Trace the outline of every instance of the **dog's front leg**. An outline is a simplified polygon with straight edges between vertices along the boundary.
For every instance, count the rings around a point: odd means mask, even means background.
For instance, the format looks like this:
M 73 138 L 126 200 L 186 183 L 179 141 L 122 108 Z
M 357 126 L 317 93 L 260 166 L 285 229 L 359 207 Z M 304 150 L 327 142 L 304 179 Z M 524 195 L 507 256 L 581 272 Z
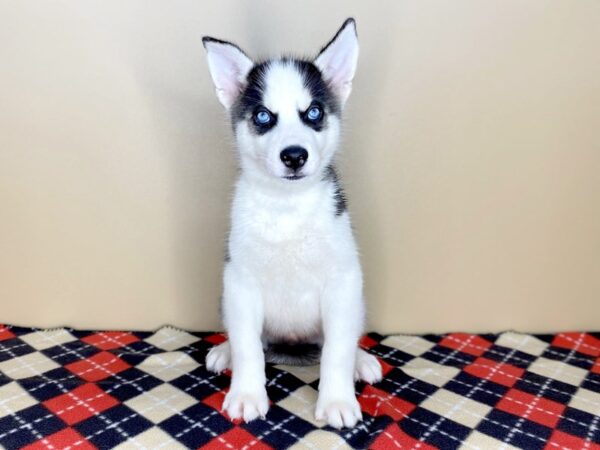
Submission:
M 362 331 L 364 316 L 364 307 L 362 301 L 362 277 L 359 269 L 341 275 L 331 280 L 325 290 L 321 301 L 322 323 L 324 340 L 321 358 L 319 393 L 315 414 L 317 420 L 324 420 L 334 428 L 353 427 L 362 417 L 360 407 L 355 395 L 354 382 L 354 373 L 358 339 Z
M 232 264 L 228 264 L 224 271 L 224 282 L 223 309 L 225 326 L 227 330 L 231 349 L 232 377 L 230 389 L 225 398 L 223 407 L 231 419 L 243 418 L 246 423 L 260 416 L 264 417 L 268 411 L 269 403 L 265 387 L 265 368 L 264 353 L 261 340 L 263 317 L 263 307 L 259 287 L 255 280 L 242 269 L 235 268 Z

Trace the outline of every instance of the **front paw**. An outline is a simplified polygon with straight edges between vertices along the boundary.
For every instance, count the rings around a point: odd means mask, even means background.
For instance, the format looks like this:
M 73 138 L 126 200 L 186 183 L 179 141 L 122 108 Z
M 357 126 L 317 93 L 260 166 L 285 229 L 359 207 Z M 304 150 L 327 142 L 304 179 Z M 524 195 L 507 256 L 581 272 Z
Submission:
M 354 427 L 358 421 L 362 420 L 362 415 L 359 403 L 354 395 L 344 398 L 325 398 L 320 394 L 317 403 L 315 413 L 315 419 L 320 420 L 327 421 L 327 424 L 337 429 Z
M 264 418 L 269 408 L 269 402 L 265 387 L 250 391 L 246 390 L 232 389 L 226 394 L 223 404 L 223 408 L 231 419 L 242 419 L 247 423 L 259 417 Z

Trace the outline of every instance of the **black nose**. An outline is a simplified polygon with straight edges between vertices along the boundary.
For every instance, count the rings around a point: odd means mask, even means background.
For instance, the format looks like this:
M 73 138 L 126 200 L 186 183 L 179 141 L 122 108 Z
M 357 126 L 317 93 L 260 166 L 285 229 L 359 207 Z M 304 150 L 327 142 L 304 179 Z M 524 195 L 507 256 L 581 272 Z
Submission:
M 281 160 L 285 166 L 294 170 L 297 170 L 303 166 L 308 158 L 308 152 L 303 148 L 299 146 L 290 146 L 281 151 L 280 156 Z

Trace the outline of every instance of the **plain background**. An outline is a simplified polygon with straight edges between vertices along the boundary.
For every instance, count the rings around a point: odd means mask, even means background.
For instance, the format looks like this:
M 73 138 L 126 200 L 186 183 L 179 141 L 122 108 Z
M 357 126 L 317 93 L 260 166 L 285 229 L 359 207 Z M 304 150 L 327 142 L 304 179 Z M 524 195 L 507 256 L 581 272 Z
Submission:
M 218 299 L 229 204 L 236 165 L 227 118 L 214 93 L 200 39 L 205 34 L 236 41 L 251 55 L 262 56 L 286 52 L 311 55 L 327 42 L 348 15 L 357 19 L 361 51 L 358 71 L 346 113 L 344 147 L 340 163 L 364 265 L 371 329 L 386 332 L 600 329 L 600 3 L 596 0 L 564 0 L 348 1 L 64 1 L 4 1 L 0 2 L 0 321 L 23 325 L 150 329 L 166 323 L 197 330 L 219 328 Z

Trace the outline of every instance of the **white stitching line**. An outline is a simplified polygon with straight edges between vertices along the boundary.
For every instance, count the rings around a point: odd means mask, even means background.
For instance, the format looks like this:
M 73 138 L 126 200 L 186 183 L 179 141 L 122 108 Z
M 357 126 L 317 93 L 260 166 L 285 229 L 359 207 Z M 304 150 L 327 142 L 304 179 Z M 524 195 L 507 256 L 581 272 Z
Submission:
M 535 335 L 531 335 L 512 332 L 506 332 L 497 335 L 496 341 L 494 341 L 494 345 L 510 349 L 515 347 L 495 343 L 501 338 L 504 337 L 511 339 L 514 343 L 519 345 L 519 350 L 530 355 L 535 358 L 540 358 L 541 355 L 528 353 L 526 347 L 521 347 L 533 338 L 537 339 Z M 423 340 L 432 345 L 426 350 L 420 354 L 426 353 L 430 349 L 441 344 L 428 341 L 420 336 L 389 335 L 385 338 L 396 338 L 401 344 L 404 338 L 414 338 L 405 345 L 396 349 L 400 350 L 409 349 L 415 341 Z M 545 347 L 544 352 L 557 357 L 563 360 L 565 355 L 552 349 L 552 345 L 541 341 Z M 586 363 L 590 363 L 594 356 L 580 357 L 573 355 L 568 358 L 568 361 L 578 361 Z M 471 347 L 484 350 L 494 354 L 503 354 L 495 350 L 486 348 L 476 344 L 471 344 Z M 517 356 L 513 358 L 529 365 L 529 361 Z M 461 342 L 455 337 L 449 334 L 442 337 Z M 523 341 L 519 342 L 514 340 L 513 336 L 527 338 Z M 379 344 L 384 346 L 391 347 L 391 345 Z M 554 346 L 564 349 L 564 347 Z M 542 364 L 540 367 L 544 367 Z
M 508 425 L 497 421 L 488 417 L 483 417 L 482 420 L 489 422 L 502 428 L 510 430 L 512 428 Z M 545 443 L 548 441 L 541 437 L 522 430 L 519 430 L 520 433 Z M 447 405 L 451 405 L 451 403 L 446 402 L 434 396 L 426 398 L 431 398 L 435 401 L 442 404 Z M 415 388 L 408 388 L 411 390 L 419 394 L 423 395 L 427 395 L 426 393 L 419 390 Z M 401 384 L 394 380 L 387 380 L 393 384 L 401 386 Z M 396 411 L 404 415 L 406 419 L 412 420 L 411 417 L 404 414 L 401 411 L 397 410 Z M 428 424 L 424 424 L 425 426 L 429 426 Z M 570 450 L 569 448 L 564 450 Z M 392 405 L 391 407 L 395 409 Z
M 592 360 L 584 358 L 579 358 L 574 355 L 574 351 L 569 352 L 567 356 L 562 355 L 558 352 L 554 351 L 548 346 L 546 350 L 546 353 L 562 357 L 559 362 L 568 363 L 570 361 L 583 361 L 594 364 Z M 544 356 L 540 355 L 531 362 L 523 358 L 517 356 L 513 356 L 512 359 L 523 363 L 529 366 Z M 496 350 L 476 345 L 471 345 L 471 346 L 502 357 L 502 353 Z M 537 367 L 544 368 L 551 368 L 551 370 L 555 371 L 554 364 L 537 364 Z M 571 379 L 576 380 L 578 377 L 568 373 L 566 375 Z M 448 335 L 447 338 L 460 342 L 456 337 Z M 573 365 L 574 368 L 586 371 L 586 369 Z M 600 382 L 593 380 L 588 380 L 594 384 L 600 384 Z M 522 351 L 520 348 L 516 349 L 512 348 L 514 350 Z M 558 360 L 549 360 L 553 362 Z M 510 349 L 512 347 L 504 347 Z
M 465 403 L 465 398 L 469 400 L 476 390 L 476 387 L 483 383 L 482 379 L 477 385 L 477 386 L 470 390 L 465 396 L 460 396 L 462 397 L 460 401 L 451 407 L 451 409 L 448 414 L 448 417 L 442 416 L 419 437 L 419 442 L 414 448 L 419 448 L 432 433 L 438 431 L 439 426 L 444 422 L 454 416 L 455 411 Z M 451 358 L 453 354 L 460 352 L 464 348 L 476 337 L 472 334 L 470 338 L 462 342 L 458 349 L 454 349 L 454 351 L 445 358 L 441 360 L 439 364 L 442 364 L 447 360 Z M 489 377 L 493 375 L 493 370 L 484 378 L 489 381 Z M 432 395 L 434 396 L 440 390 L 438 390 Z
M 379 352 L 374 351 L 371 349 L 372 352 L 379 355 L 383 357 L 388 357 L 395 360 L 400 361 L 398 358 L 395 358 L 390 355 L 394 353 L 395 353 L 396 350 L 394 349 L 386 355 L 383 355 Z M 542 441 L 542 442 L 546 442 L 547 441 L 538 436 L 533 435 L 529 433 L 518 430 L 524 433 L 524 434 Z M 495 396 L 502 398 L 502 395 L 496 393 L 492 391 L 487 390 L 480 387 L 479 389 L 483 391 L 485 391 Z M 498 423 L 495 421 L 491 419 L 485 418 L 482 419 L 487 420 L 500 426 L 507 428 L 510 428 L 504 424 Z M 561 415 L 562 418 L 575 422 L 581 424 L 579 425 L 587 426 L 587 424 L 584 424 L 568 417 L 565 417 Z M 457 382 L 466 385 L 473 388 L 474 390 L 478 387 L 476 385 L 475 387 L 464 382 L 460 382 L 460 381 L 455 379 L 452 381 Z M 413 388 L 409 388 L 412 390 L 416 390 L 414 391 L 418 392 L 423 395 L 427 395 Z M 393 380 L 387 380 L 395 384 L 399 384 Z M 552 445 L 561 447 L 558 444 L 552 443 Z M 547 382 L 549 382 L 553 380 L 552 378 L 549 378 Z M 434 396 L 429 398 L 434 398 L 435 400 L 439 400 Z M 414 360 L 418 357 L 413 357 Z M 564 393 L 567 395 L 572 395 L 570 394 Z M 451 355 L 446 355 L 446 357 L 450 356 Z M 453 358 L 457 360 L 459 359 L 457 358 Z M 488 366 L 484 366 L 488 368 L 490 367 Z M 442 375 L 438 373 L 438 375 L 442 376 Z M 501 373 L 503 372 L 499 371 L 497 371 Z M 517 350 L 519 349 L 514 349 Z M 444 355 L 439 355 L 442 356 Z M 542 408 L 537 408 L 540 409 Z
M 583 338 L 580 334 L 580 338 L 577 340 L 573 339 L 569 334 L 565 333 L 561 333 L 555 336 L 556 337 L 561 337 L 568 341 L 572 342 L 572 343 L 576 344 L 576 348 L 585 347 L 589 348 L 593 350 L 599 354 L 593 355 L 589 355 L 593 357 L 600 355 L 600 348 L 584 342 L 582 340 L 585 336 L 584 332 L 583 334 L 582 332 Z M 557 345 L 556 345 L 554 346 L 561 347 Z
M 505 376 L 509 378 L 514 378 L 524 383 L 530 384 L 537 387 L 542 385 L 545 383 L 537 383 L 531 380 L 517 377 L 514 375 L 506 372 L 502 370 L 498 370 L 497 373 Z M 451 357 L 458 362 L 467 366 L 469 365 L 473 367 L 484 367 L 489 369 L 488 365 L 472 362 L 460 358 L 456 356 Z M 386 357 L 398 363 L 397 367 L 402 368 L 407 362 L 393 356 L 385 356 L 378 352 L 371 349 L 371 352 L 383 358 Z M 546 390 L 569 396 L 575 395 L 553 387 L 550 387 Z M 435 355 L 444 357 L 444 354 L 431 350 L 426 351 Z M 582 397 L 583 402 L 594 404 L 594 403 Z M 560 361 L 556 361 L 557 364 L 565 364 Z M 527 369 L 519 368 L 523 370 L 529 370 Z M 410 360 L 417 358 L 418 357 L 414 357 Z M 425 358 L 420 358 L 427 361 Z M 458 369 L 462 371 L 464 369 Z
M 490 395 L 492 395 L 501 399 L 504 398 L 518 404 L 524 405 L 526 404 L 517 399 L 509 396 L 507 397 L 485 388 L 475 385 L 453 378 L 451 382 L 460 384 L 466 387 L 482 391 Z M 535 409 L 541 412 L 549 414 L 582 426 L 589 426 L 587 424 L 561 414 L 557 414 L 539 407 L 535 407 Z M 572 397 L 571 401 L 576 398 L 580 400 L 583 400 L 594 405 L 594 402 L 581 397 L 577 397 L 576 393 L 572 394 L 554 389 L 545 389 L 548 390 L 554 390 L 567 396 Z M 429 368 L 433 373 L 441 377 L 445 376 L 438 372 L 433 367 Z M 536 383 L 531 383 L 538 387 L 543 387 L 548 381 L 540 384 Z M 546 377 L 551 382 L 555 379 Z M 405 365 L 411 362 L 409 360 Z M 499 374 L 504 372 L 498 371 Z M 488 368 L 490 366 L 484 366 Z M 520 381 L 524 381 L 522 378 Z M 561 404 L 563 403 L 555 402 Z
M 89 370 L 101 369 L 116 379 L 122 382 L 105 391 L 108 394 L 118 387 L 127 384 L 131 384 L 140 392 L 145 392 L 144 389 L 135 384 L 135 381 L 126 380 L 117 374 L 112 373 L 94 361 L 89 361 L 95 366 Z M 85 437 L 87 440 L 121 424 L 138 415 L 137 413 L 131 415 L 117 422 L 113 422 L 101 413 L 95 415 L 109 426 L 91 435 Z M 85 357 L 75 350 L 67 350 L 62 343 L 58 343 L 57 347 L 67 351 L 62 355 L 71 354 L 75 355 L 82 360 L 89 360 L 89 358 Z M 46 380 L 45 384 L 55 384 L 64 394 L 68 394 L 62 384 L 58 383 L 41 374 L 40 377 Z M 133 437 L 120 428 L 117 428 L 117 431 L 128 440 L 139 447 L 139 444 L 135 441 L 135 437 Z M 53 414 L 49 414 L 37 421 L 45 420 L 53 416 Z M 116 357 L 104 365 L 114 362 L 113 361 L 119 357 Z M 14 429 L 10 431 L 15 433 L 19 429 Z M 207 382 L 214 377 L 203 380 Z M 132 349 L 130 350 L 134 353 L 139 353 Z M 120 348 L 128 348 L 128 346 L 123 346 Z M 221 390 L 214 386 L 215 390 Z M 113 354 L 104 350 L 105 353 Z M 76 444 L 79 445 L 79 440 Z M 86 373 L 90 370 L 83 372 Z M 195 379 L 199 379 L 197 376 Z M 71 379 L 72 377 L 67 378 Z

